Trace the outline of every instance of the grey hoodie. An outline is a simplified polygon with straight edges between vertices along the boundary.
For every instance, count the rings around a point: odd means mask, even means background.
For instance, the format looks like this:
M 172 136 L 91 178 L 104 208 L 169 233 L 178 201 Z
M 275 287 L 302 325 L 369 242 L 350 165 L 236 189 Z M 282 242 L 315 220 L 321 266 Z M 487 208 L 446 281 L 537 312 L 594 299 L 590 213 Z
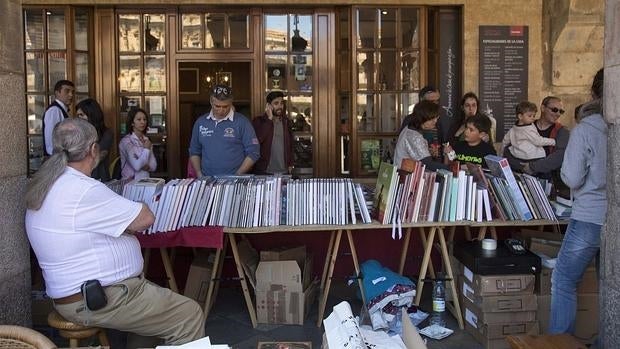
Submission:
M 571 131 L 561 171 L 562 180 L 570 188 L 573 195 L 573 203 L 571 219 L 602 225 L 604 223 L 607 209 L 606 186 L 607 158 L 607 138 L 608 128 L 602 116 L 602 100 L 595 100 L 583 106 L 581 112 L 582 121 Z

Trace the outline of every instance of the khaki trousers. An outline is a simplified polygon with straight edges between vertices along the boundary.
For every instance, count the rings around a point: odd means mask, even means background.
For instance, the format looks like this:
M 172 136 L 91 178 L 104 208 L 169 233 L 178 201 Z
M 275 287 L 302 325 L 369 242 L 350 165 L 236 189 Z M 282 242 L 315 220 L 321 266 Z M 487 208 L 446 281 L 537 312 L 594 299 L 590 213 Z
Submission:
M 133 278 L 105 287 L 108 304 L 100 310 L 92 311 L 86 309 L 84 300 L 68 304 L 54 304 L 55 309 L 67 320 L 84 325 L 115 329 L 138 334 L 143 336 L 163 338 L 167 345 L 180 345 L 204 337 L 205 331 L 205 318 L 201 307 L 193 300 L 152 283 L 140 276 Z

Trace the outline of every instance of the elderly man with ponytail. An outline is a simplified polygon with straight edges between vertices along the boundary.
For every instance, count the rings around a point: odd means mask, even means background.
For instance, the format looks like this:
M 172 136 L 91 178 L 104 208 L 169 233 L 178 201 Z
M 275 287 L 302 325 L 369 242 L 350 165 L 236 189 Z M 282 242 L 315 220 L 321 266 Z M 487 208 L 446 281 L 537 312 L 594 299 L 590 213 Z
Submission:
M 28 237 L 42 269 L 48 296 L 53 299 L 54 307 L 66 319 L 76 323 L 120 330 L 146 336 L 163 338 L 168 345 L 179 345 L 204 336 L 204 315 L 199 305 L 190 299 L 148 282 L 142 275 L 143 261 L 139 243 L 133 233 L 149 227 L 154 221 L 153 213 L 144 204 L 131 201 L 117 195 L 100 182 L 89 176 L 100 160 L 96 130 L 88 121 L 76 118 L 63 120 L 53 130 L 53 153 L 31 180 L 26 193 L 27 212 L 25 220 Z M 100 302 L 90 302 L 98 292 L 105 295 L 96 298 Z M 82 292 L 82 286 L 86 284 L 87 292 Z

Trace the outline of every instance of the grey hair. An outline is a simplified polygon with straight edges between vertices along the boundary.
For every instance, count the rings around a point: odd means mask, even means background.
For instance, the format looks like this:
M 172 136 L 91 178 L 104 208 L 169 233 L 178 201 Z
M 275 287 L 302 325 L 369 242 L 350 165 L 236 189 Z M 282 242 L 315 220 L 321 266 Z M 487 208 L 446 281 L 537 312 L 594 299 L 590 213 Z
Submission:
M 77 118 L 69 118 L 55 125 L 53 132 L 53 154 L 42 165 L 40 169 L 34 174 L 28 186 L 26 193 L 26 205 L 28 209 L 35 210 L 39 210 L 47 194 L 55 182 L 65 170 L 68 163 L 82 161 L 88 154 L 93 144 L 97 142 L 97 131 L 88 121 Z

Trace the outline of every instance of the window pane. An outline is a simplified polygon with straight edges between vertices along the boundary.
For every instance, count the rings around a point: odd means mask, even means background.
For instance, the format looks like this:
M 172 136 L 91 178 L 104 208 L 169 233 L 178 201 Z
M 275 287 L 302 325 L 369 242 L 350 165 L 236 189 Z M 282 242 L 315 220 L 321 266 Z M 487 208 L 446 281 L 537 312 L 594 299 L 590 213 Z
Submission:
M 145 110 L 149 113 L 150 117 L 150 127 L 157 128 L 159 133 L 166 133 L 166 96 L 145 96 Z
M 385 48 L 396 48 L 396 9 L 381 9 L 380 12 L 379 34 L 380 40 L 380 47 Z
M 127 133 L 126 122 L 128 111 L 132 108 L 140 108 L 141 106 L 140 100 L 141 100 L 140 96 L 121 96 L 121 109 L 119 123 L 121 136 Z
M 36 172 L 40 167 L 44 156 L 43 149 L 43 137 L 36 135 L 28 137 L 29 164 L 29 169 L 30 173 Z
M 145 87 L 145 92 L 166 92 L 165 64 L 165 56 L 161 55 L 157 56 L 145 56 L 145 79 L 144 83 Z
M 89 57 L 87 53 L 75 53 L 75 77 L 74 82 L 77 92 L 89 93 Z
M 289 113 L 289 117 L 292 122 L 292 130 L 296 132 L 312 132 L 312 96 L 291 95 L 289 100 L 287 104 L 287 109 Z
M 44 90 L 45 67 L 44 66 L 45 62 L 44 58 L 44 54 L 41 52 L 29 52 L 25 54 L 26 62 L 26 88 L 27 92 L 43 92 Z
M 357 98 L 356 102 L 357 108 L 356 117 L 357 119 L 358 131 L 363 132 L 372 132 L 376 131 L 375 123 L 374 108 L 374 99 L 372 94 L 357 94 Z
M 144 16 L 144 51 L 152 51 L 165 52 L 165 32 L 166 28 L 165 23 L 165 16 L 162 14 L 148 14 Z
M 24 12 L 25 38 L 25 49 L 44 49 L 44 36 L 43 13 L 41 10 L 27 10 Z
M 280 89 L 285 90 L 287 89 L 286 78 L 286 71 L 287 55 L 268 55 L 264 57 L 267 69 L 266 73 L 267 83 L 267 89 Z
M 281 51 L 286 52 L 287 48 L 287 15 L 265 15 L 265 51 Z
M 402 56 L 401 66 L 402 72 L 402 90 L 418 90 L 420 85 L 419 64 L 419 52 L 404 52 Z
M 357 55 L 358 89 L 361 90 L 369 90 L 374 89 L 374 56 L 372 52 L 359 52 Z
M 382 90 L 395 90 L 397 87 L 397 74 L 399 74 L 397 67 L 397 60 L 395 51 L 384 52 L 379 53 L 380 64 L 379 81 L 379 88 Z
M 290 15 L 290 30 L 291 50 L 294 52 L 312 52 L 312 16 L 308 15 Z
M 300 171 L 300 169 L 305 168 L 313 168 L 312 153 L 312 136 L 295 136 L 293 144 L 294 154 L 294 164 L 295 168 L 293 171 L 297 176 L 310 175 L 313 173 L 305 171 Z
M 141 45 L 140 26 L 140 15 L 119 15 L 119 52 L 140 52 Z
M 230 37 L 230 48 L 248 48 L 249 22 L 247 15 L 229 15 Z
M 397 137 L 386 137 L 388 138 L 370 139 L 365 139 L 361 141 L 360 156 L 360 162 L 362 171 L 366 173 L 376 173 L 378 170 L 381 162 L 392 162 L 395 145 L 396 145 Z
M 88 44 L 89 22 L 89 15 L 88 11 L 84 10 L 77 9 L 75 14 L 74 23 L 75 27 L 74 36 L 75 44 L 73 49 L 83 51 L 88 51 Z
M 339 34 L 338 49 L 345 50 L 349 49 L 349 8 L 341 8 L 339 11 Z
M 418 94 L 416 93 L 402 93 L 401 96 L 401 103 L 400 108 L 401 122 L 405 117 L 413 112 L 413 109 L 416 103 L 418 103 Z
M 340 84 L 340 91 L 351 91 L 351 77 L 350 64 L 351 66 L 350 57 L 350 51 L 345 51 L 340 53 L 339 64 Z
M 290 67 L 290 74 L 288 74 L 292 77 L 288 86 L 288 90 L 307 91 L 312 91 L 312 55 L 296 55 L 292 57 L 292 61 Z
M 419 17 L 419 13 L 418 9 L 412 8 L 404 8 L 401 13 L 402 39 L 403 40 L 402 45 L 403 48 L 419 48 L 419 33 L 418 29 Z
M 206 29 L 206 34 L 205 32 L 206 40 L 206 48 L 225 48 L 225 14 L 221 13 L 209 13 L 205 15 Z
M 357 48 L 375 48 L 374 36 L 376 25 L 376 9 L 358 9 L 357 24 Z
M 42 123 L 43 115 L 45 111 L 45 96 L 41 95 L 34 96 L 32 95 L 27 95 L 28 131 L 29 134 L 42 134 Z
M 62 80 L 67 78 L 66 63 L 66 52 L 61 51 L 59 52 L 49 52 L 48 55 L 49 79 L 49 91 L 52 92 L 54 87 L 54 85 L 57 81 Z
M 380 108 L 380 132 L 394 132 L 398 131 L 399 127 L 397 115 L 397 107 L 396 94 L 388 94 L 379 94 Z
M 48 49 L 66 49 L 65 22 L 65 18 L 63 10 L 47 10 L 48 28 Z
M 141 71 L 140 56 L 121 56 L 119 60 L 120 65 L 119 70 L 119 80 L 120 88 L 121 92 L 141 92 Z
M 203 48 L 202 30 L 201 32 L 202 22 L 202 16 L 199 14 L 182 14 L 182 27 L 181 31 L 182 39 L 182 48 Z

